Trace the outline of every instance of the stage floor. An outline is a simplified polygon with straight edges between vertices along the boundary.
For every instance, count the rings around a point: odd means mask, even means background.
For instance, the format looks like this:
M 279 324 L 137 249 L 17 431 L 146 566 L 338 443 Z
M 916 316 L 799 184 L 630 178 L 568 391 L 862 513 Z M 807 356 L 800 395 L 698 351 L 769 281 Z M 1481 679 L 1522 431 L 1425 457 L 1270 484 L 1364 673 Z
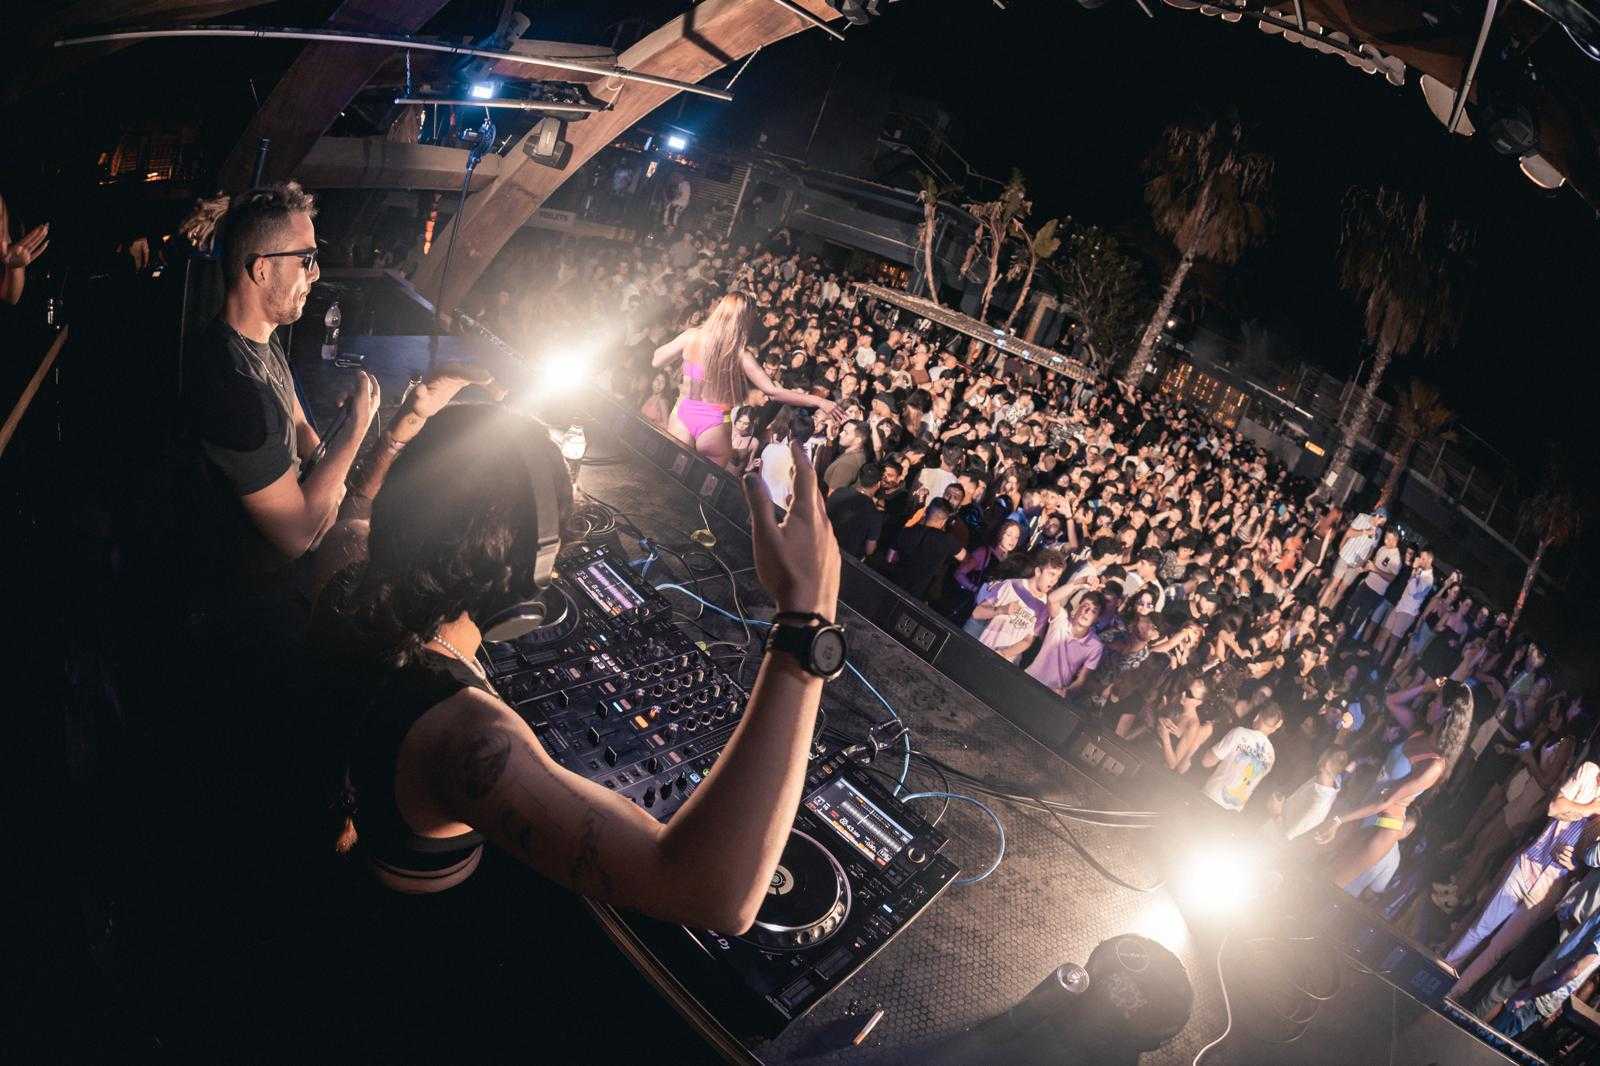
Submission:
M 847 984 L 772 1041 L 748 1048 L 763 1063 L 798 1063 L 885 1060 L 968 1028 L 1012 1007 L 1063 961 L 1084 962 L 1100 942 L 1119 933 L 1138 932 L 1165 945 L 1181 958 L 1195 991 L 1189 1024 L 1165 1046 L 1141 1057 L 1146 1064 L 1187 1064 L 1226 1027 L 1215 931 L 1191 930 L 1166 887 L 1142 893 L 1115 885 L 1070 849 L 1046 814 L 991 802 L 1006 829 L 1006 852 L 998 870 L 978 884 L 952 887 Z M 845 603 L 839 613 L 851 631 L 852 659 L 908 724 L 915 747 L 978 777 L 1085 807 L 1119 809 L 1128 806 L 928 664 Z M 1341 971 L 1340 991 L 1322 1007 L 1300 1038 L 1285 1046 L 1259 1039 L 1237 1017 L 1229 1038 L 1206 1055 L 1207 1064 L 1467 1064 L 1511 1061 L 1382 979 L 1348 962 L 1329 948 Z M 708 523 L 747 612 L 771 612 L 754 576 L 748 534 L 711 508 L 702 512 L 693 493 L 618 437 L 609 411 L 587 427 L 590 457 L 615 457 L 617 464 L 583 468 L 580 489 L 626 514 L 647 535 L 682 551 L 691 546 L 690 533 Z M 1148 832 L 1074 824 L 1073 833 L 1100 863 L 1135 885 L 1153 884 L 1160 877 Z M 941 824 L 952 835 L 948 851 L 969 875 L 986 867 L 994 856 L 995 830 L 980 811 L 952 803 Z M 849 674 L 829 686 L 824 702 L 829 727 L 856 737 L 887 717 L 881 705 Z M 367 360 L 389 399 L 401 395 L 407 371 L 425 366 L 426 349 L 415 344 Z M 341 373 L 325 364 L 301 368 L 314 412 L 329 415 Z M 707 599 L 728 610 L 735 607 L 727 576 L 720 571 L 699 576 L 698 586 Z M 706 1048 L 673 1044 L 655 1046 L 656 1060 L 675 1064 L 709 1059 Z M 742 639 L 738 625 L 705 611 L 699 621 L 720 639 Z M 664 556 L 650 572 L 653 580 L 685 582 L 681 567 Z M 868 1016 L 881 1007 L 886 1014 L 861 1049 L 849 1044 Z M 941 788 L 937 776 L 918 760 L 909 779 L 918 788 Z M 668 591 L 689 617 L 699 610 L 693 599 Z M 507 382 L 526 370 L 490 363 Z M 1239 1013 L 1239 976 L 1229 969 L 1229 987 Z M 1255 935 L 1246 919 L 1236 928 L 1236 939 Z
M 953 886 L 853 979 L 772 1042 L 750 1048 L 762 1061 L 776 1063 L 863 1061 L 959 1032 L 1011 1007 L 1063 961 L 1084 962 L 1098 943 L 1120 933 L 1137 932 L 1164 944 L 1182 959 L 1195 990 L 1192 1018 L 1177 1038 L 1139 1060 L 1147 1064 L 1186 1064 L 1225 1027 L 1215 936 L 1192 934 L 1167 888 L 1139 893 L 1107 881 L 1055 834 L 1053 821 L 1041 813 L 991 802 L 1006 831 L 1005 857 L 994 874 L 974 886 Z M 839 613 L 851 632 L 852 660 L 906 721 L 917 749 L 986 780 L 1022 786 L 1036 794 L 1097 809 L 1128 806 L 947 679 L 845 603 Z M 1274 1046 L 1235 1029 L 1204 1061 L 1216 1064 L 1472 1063 L 1508 1061 L 1432 1011 L 1340 958 L 1342 988 L 1295 1043 Z M 646 534 L 681 550 L 703 522 L 695 497 L 613 437 L 590 430 L 590 454 L 626 457 L 622 465 L 584 469 L 580 484 L 583 491 L 627 513 Z M 1134 885 L 1153 884 L 1160 875 L 1145 832 L 1074 824 L 1076 837 L 1101 863 Z M 753 576 L 748 535 L 710 509 L 705 513 L 747 613 L 770 615 L 770 603 Z M 993 860 L 996 833 L 980 811 L 953 803 L 941 823 L 952 836 L 947 850 L 970 874 Z M 862 685 L 848 674 L 828 687 L 824 703 L 830 728 L 858 736 L 887 714 Z M 700 577 L 702 595 L 726 609 L 734 609 L 726 575 Z M 738 625 L 705 611 L 700 623 L 724 640 L 742 639 Z M 881 1007 L 886 1013 L 862 1049 L 848 1046 L 866 1017 Z M 921 760 L 913 762 L 911 782 L 920 789 L 942 785 Z M 656 581 L 682 581 L 681 570 L 664 559 L 650 571 Z M 668 591 L 688 616 L 700 609 L 691 598 Z

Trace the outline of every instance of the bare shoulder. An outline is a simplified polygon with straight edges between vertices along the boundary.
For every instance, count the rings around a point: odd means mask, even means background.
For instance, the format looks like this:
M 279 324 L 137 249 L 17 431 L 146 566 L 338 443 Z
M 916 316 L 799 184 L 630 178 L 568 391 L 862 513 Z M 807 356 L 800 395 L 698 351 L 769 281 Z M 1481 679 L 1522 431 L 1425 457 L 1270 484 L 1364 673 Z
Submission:
M 537 745 L 528 725 L 502 701 L 485 691 L 466 687 L 428 710 L 414 725 L 404 744 L 428 770 L 428 775 L 439 795 L 473 800 L 482 799 L 499 785 L 515 750 Z

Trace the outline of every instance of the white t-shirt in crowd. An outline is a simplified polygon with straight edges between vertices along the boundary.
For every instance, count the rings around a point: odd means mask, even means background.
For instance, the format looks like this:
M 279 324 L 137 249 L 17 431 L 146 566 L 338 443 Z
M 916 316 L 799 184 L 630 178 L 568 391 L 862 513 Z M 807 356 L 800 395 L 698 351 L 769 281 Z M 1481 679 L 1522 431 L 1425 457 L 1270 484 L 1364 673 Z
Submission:
M 931 500 L 942 496 L 950 484 L 956 482 L 957 478 L 956 474 L 941 467 L 930 467 L 921 471 L 918 478 L 918 485 L 928 489 L 928 499 Z
M 1372 561 L 1377 570 L 1365 576 L 1365 584 L 1369 589 L 1380 594 L 1385 593 L 1401 565 L 1401 555 L 1399 549 L 1387 546 L 1381 546 L 1376 550 Z
M 1313 778 L 1305 782 L 1285 800 L 1281 816 L 1271 825 L 1287 840 L 1292 840 L 1316 828 L 1326 819 L 1339 792 L 1337 788 L 1324 785 Z
M 1231 729 L 1211 751 L 1219 761 L 1203 789 L 1212 801 L 1229 810 L 1242 810 L 1263 778 L 1270 772 L 1275 760 L 1275 752 L 1268 735 L 1258 730 L 1241 726 Z
M 1434 576 L 1431 570 L 1414 571 L 1407 583 L 1394 609 L 1394 613 L 1404 615 L 1416 615 L 1420 613 L 1434 586 Z
M 1044 626 L 1047 603 L 1031 593 L 1025 579 L 1012 579 L 1004 581 L 987 583 L 981 587 L 976 603 L 993 603 L 998 610 L 1016 604 L 1015 613 L 998 613 L 982 625 L 978 638 L 985 646 L 997 651 L 1003 651 L 1039 633 Z

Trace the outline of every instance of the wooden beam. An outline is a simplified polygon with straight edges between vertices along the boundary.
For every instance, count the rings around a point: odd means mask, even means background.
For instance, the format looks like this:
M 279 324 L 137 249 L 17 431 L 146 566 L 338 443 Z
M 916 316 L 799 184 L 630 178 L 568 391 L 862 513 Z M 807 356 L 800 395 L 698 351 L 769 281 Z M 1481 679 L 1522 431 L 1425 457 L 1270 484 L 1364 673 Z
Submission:
M 231 194 L 245 189 L 251 180 L 258 139 L 264 136 L 272 141 L 265 174 L 267 182 L 291 178 L 317 141 L 349 103 L 394 53 L 380 47 L 314 43 L 303 50 L 244 130 L 219 174 L 220 189 Z M 414 33 L 446 4 L 448 0 L 345 0 L 328 20 L 328 28 L 382 32 Z
M 384 137 L 324 137 L 318 139 L 295 172 L 296 179 L 312 189 L 376 189 L 460 192 L 467 154 L 465 149 L 391 141 Z M 490 155 L 481 160 L 473 175 L 470 191 L 475 192 L 488 188 L 500 171 L 501 157 Z
M 561 171 L 531 162 L 518 143 L 502 159 L 500 176 L 487 191 L 469 197 L 441 303 L 448 310 L 460 303 L 508 240 L 566 179 L 608 144 L 675 95 L 672 90 L 647 85 L 600 82 L 589 90 L 599 99 L 614 102 L 611 110 L 567 127 L 567 140 L 573 145 L 569 164 Z M 809 24 L 777 4 L 747 0 L 705 0 L 637 42 L 619 57 L 619 64 L 628 69 L 695 83 L 761 47 L 809 28 Z M 444 252 L 449 243 L 449 232 L 436 235 L 432 251 L 423 261 L 414 280 L 418 289 L 432 297 L 439 289 Z M 825 21 L 841 17 L 821 0 L 797 0 L 810 12 Z

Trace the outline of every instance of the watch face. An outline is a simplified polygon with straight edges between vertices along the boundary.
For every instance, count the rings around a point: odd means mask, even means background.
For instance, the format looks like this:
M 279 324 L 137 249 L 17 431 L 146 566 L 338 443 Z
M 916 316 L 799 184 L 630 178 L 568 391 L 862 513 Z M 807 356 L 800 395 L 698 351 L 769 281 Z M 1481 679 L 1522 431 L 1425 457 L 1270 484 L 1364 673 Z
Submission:
M 846 656 L 846 644 L 842 633 L 836 629 L 828 628 L 817 633 L 811 647 L 811 657 L 814 665 L 818 672 L 826 676 L 831 676 L 843 668 Z

